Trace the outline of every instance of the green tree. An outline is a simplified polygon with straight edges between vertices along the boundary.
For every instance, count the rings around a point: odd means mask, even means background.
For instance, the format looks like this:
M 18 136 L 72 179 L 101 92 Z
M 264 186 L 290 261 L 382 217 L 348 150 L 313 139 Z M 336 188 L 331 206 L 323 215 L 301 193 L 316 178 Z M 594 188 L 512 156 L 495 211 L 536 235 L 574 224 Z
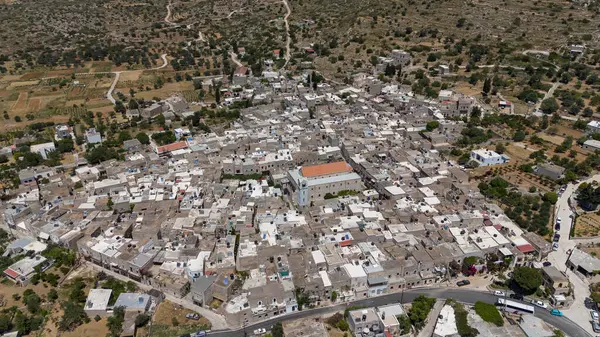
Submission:
M 540 271 L 537 269 L 529 267 L 516 267 L 513 272 L 513 280 L 517 286 L 521 288 L 525 293 L 530 294 L 534 293 L 542 284 L 542 277 Z
M 277 323 L 272 327 L 271 331 L 271 335 L 272 333 L 273 337 L 284 337 L 283 326 L 282 328 L 282 323 Z
M 410 332 L 412 324 L 411 326 L 411 323 L 410 318 L 406 315 L 402 315 L 397 317 L 401 331 L 402 335 L 408 334 Z
M 342 331 L 348 331 L 349 329 L 349 325 L 347 321 L 345 320 L 340 320 L 337 325 L 338 328 Z
M 331 294 L 331 301 L 334 302 L 337 300 L 338 295 L 336 291 L 333 291 Z
M 559 108 L 559 106 L 555 98 L 549 98 L 544 100 L 543 100 L 540 107 L 543 113 L 548 114 L 552 114 L 556 112 Z
M 63 315 L 59 324 L 59 330 L 64 331 L 71 331 L 84 323 L 89 322 L 89 319 L 82 306 L 76 303 L 70 301 L 68 302 L 64 302 L 61 304 L 63 311 Z
M 431 121 L 427 123 L 426 126 L 427 131 L 431 132 L 432 131 L 438 128 L 440 124 L 438 121 Z
M 419 295 L 413 302 L 410 310 L 408 315 L 413 325 L 418 331 L 422 328 L 427 317 L 434 305 L 436 300 L 432 298 L 425 297 L 424 295 Z
M 125 141 L 132 139 L 131 134 L 129 132 L 125 131 L 121 131 L 120 133 L 119 131 L 119 142 L 122 143 Z
M 521 130 L 517 130 L 513 136 L 513 140 L 519 142 L 524 140 L 526 136 L 525 132 Z
M 5 314 L 0 314 L 0 334 L 7 332 L 11 330 L 12 324 L 10 316 L 9 316 Z
M 143 132 L 139 132 L 136 136 L 136 139 L 142 144 L 148 144 L 150 143 L 150 139 L 148 135 L 147 134 Z
M 491 88 L 491 80 L 490 78 L 486 78 L 484 82 L 482 91 L 487 95 L 490 92 Z
M 500 142 L 499 141 L 496 145 L 495 150 L 497 153 L 501 154 L 505 152 L 506 148 L 504 144 Z
M 108 318 L 107 323 L 107 327 L 109 328 L 109 332 L 106 337 L 119 337 L 123 329 L 122 327 L 123 325 L 125 312 L 123 307 L 115 307 L 112 316 Z
M 558 196 L 556 192 L 548 192 L 544 194 L 543 199 L 543 200 L 547 201 L 552 204 L 555 204 L 558 200 Z
M 146 325 L 150 320 L 150 316 L 146 314 L 142 313 L 138 315 L 137 314 L 135 321 L 135 326 L 137 327 L 141 327 Z
M 49 301 L 54 302 L 57 298 L 58 300 L 58 291 L 57 293 L 56 289 L 51 289 L 48 293 L 47 297 Z

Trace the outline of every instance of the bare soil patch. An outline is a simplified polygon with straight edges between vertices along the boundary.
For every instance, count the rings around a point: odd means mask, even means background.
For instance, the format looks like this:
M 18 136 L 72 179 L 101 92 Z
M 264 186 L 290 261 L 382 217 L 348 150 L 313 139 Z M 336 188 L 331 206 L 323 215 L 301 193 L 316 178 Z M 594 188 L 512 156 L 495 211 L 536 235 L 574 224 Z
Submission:
M 586 213 L 581 215 L 576 218 L 575 229 L 575 237 L 581 237 L 596 236 L 600 235 L 600 215 L 593 213 Z

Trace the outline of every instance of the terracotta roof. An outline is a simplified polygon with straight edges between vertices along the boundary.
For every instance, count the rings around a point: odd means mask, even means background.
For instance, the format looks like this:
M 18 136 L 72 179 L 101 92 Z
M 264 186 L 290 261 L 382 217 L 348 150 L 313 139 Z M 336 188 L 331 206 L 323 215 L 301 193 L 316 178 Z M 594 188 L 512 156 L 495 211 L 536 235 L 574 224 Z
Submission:
M 313 177 L 338 173 L 351 172 L 352 170 L 351 166 L 344 161 L 336 162 L 325 164 L 315 165 L 302 167 L 301 171 L 302 177 Z
M 20 275 L 17 272 L 9 268 L 5 270 L 4 273 L 14 279 L 15 279 Z
M 352 240 L 344 240 L 339 243 L 339 246 L 344 247 L 352 245 Z
M 160 154 L 177 150 L 184 149 L 188 147 L 186 142 L 184 141 L 180 141 L 182 142 L 177 142 L 162 146 L 158 147 L 157 148 L 157 153 Z
M 517 249 L 523 253 L 527 253 L 535 251 L 534 247 L 530 244 L 526 244 L 526 245 L 517 246 Z

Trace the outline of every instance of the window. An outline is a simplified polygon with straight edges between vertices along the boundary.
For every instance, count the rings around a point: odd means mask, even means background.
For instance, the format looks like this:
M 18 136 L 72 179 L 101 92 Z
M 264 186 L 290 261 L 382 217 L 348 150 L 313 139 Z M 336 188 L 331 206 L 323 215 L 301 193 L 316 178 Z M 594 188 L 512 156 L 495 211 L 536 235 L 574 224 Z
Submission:
M 262 305 L 262 301 L 258 301 L 258 306 L 261 306 Z

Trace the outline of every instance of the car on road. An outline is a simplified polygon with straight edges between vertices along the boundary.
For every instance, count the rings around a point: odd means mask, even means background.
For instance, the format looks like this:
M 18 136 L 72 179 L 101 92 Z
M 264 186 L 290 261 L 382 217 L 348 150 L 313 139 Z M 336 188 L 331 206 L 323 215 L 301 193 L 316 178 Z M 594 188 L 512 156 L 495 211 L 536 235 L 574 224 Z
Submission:
M 552 315 L 557 316 L 563 316 L 563 314 L 560 310 L 556 309 L 552 309 L 551 312 Z
M 556 223 L 555 228 L 556 231 L 560 231 L 560 223 Z
M 458 281 L 456 284 L 458 284 L 456 285 L 460 287 L 462 286 L 469 285 L 470 283 L 470 281 L 465 279 L 465 280 Z
M 558 242 L 553 243 L 553 247 L 552 245 L 553 250 L 557 250 L 559 249 L 559 245 Z
M 506 293 L 502 291 L 496 290 L 495 292 L 494 290 L 494 295 L 498 296 L 502 296 L 502 297 L 506 296 Z
M 547 308 L 548 306 L 548 304 L 538 300 L 533 300 L 530 302 L 536 306 L 543 308 Z
M 560 235 L 559 233 L 555 233 L 553 240 L 554 242 L 558 242 L 560 239 Z
M 559 217 L 557 217 L 556 222 L 558 224 L 562 223 L 561 222 L 561 218 Z
M 509 297 L 513 299 L 520 300 L 522 301 L 524 298 L 525 297 L 521 294 L 515 293 L 512 294 L 511 293 Z
M 544 261 L 546 262 L 543 262 L 543 267 L 547 267 L 552 265 L 552 263 L 548 261 Z
M 600 316 L 597 311 L 593 310 L 591 311 L 590 312 L 591 316 L 593 320 L 597 321 L 600 317 Z
M 259 328 L 255 330 L 254 329 L 254 334 L 257 335 L 265 334 L 266 333 L 266 329 L 264 328 Z

